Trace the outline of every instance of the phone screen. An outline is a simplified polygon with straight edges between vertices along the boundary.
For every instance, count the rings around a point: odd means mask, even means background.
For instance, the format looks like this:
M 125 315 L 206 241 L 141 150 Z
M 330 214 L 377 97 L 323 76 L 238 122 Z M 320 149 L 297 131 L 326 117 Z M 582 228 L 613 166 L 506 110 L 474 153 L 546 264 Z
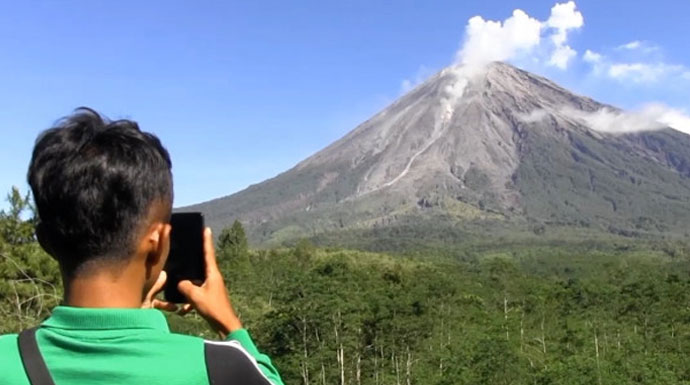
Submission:
M 174 213 L 171 217 L 171 234 L 170 251 L 164 269 L 168 275 L 164 290 L 165 300 L 179 304 L 187 301 L 177 288 L 178 283 L 183 280 L 188 280 L 197 285 L 201 285 L 205 278 L 205 267 L 203 249 L 204 218 L 200 212 L 192 212 L 188 213 Z

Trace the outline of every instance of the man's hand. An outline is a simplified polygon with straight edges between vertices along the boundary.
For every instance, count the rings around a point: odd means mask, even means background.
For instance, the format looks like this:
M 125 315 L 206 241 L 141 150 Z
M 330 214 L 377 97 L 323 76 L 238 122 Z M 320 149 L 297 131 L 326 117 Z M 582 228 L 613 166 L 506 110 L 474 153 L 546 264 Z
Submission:
M 228 334 L 243 327 L 231 304 L 223 278 L 218 268 L 216 259 L 211 230 L 210 228 L 206 228 L 204 232 L 204 252 L 206 268 L 206 279 L 201 286 L 194 285 L 191 281 L 187 280 L 179 282 L 178 289 L 187 299 L 189 303 L 185 305 L 182 311 L 186 312 L 194 308 L 201 316 L 207 320 L 212 329 L 219 333 L 224 339 Z
M 165 285 L 167 277 L 166 271 L 162 270 L 159 275 L 155 283 L 146 295 L 141 307 L 144 308 L 155 308 L 161 310 L 171 311 L 175 311 L 179 308 L 176 304 L 169 302 L 160 300 L 155 298 L 163 289 Z

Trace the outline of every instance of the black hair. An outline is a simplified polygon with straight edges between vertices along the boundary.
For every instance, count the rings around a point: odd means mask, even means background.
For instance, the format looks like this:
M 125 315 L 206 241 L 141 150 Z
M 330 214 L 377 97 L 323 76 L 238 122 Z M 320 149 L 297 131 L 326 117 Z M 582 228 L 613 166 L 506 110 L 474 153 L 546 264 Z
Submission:
M 129 120 L 111 121 L 92 109 L 82 107 L 75 110 L 73 114 L 58 121 L 55 126 L 41 133 L 36 141 L 28 172 L 28 180 L 32 190 L 38 214 L 37 236 L 43 248 L 57 260 L 68 277 L 75 276 L 87 262 L 124 261 L 134 251 L 136 235 L 157 200 L 172 207 L 173 192 L 170 156 L 155 135 L 141 131 L 136 122 Z

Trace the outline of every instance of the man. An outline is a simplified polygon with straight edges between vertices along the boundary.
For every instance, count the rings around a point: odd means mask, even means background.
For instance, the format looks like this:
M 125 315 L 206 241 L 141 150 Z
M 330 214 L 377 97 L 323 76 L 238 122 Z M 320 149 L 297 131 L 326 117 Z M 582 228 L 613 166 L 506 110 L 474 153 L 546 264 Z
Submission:
M 200 338 L 170 333 L 164 316 L 158 309 L 176 311 L 178 306 L 155 298 L 165 284 L 166 275 L 162 270 L 169 251 L 171 227 L 169 223 L 173 199 L 171 163 L 168 153 L 154 135 L 141 131 L 135 122 L 127 120 L 109 121 L 90 109 L 82 108 L 40 135 L 35 145 L 28 175 L 38 214 L 37 237 L 42 247 L 59 262 L 64 285 L 64 302 L 36 329 L 34 338 L 6 335 L 0 338 L 0 384 L 50 383 L 50 378 L 56 384 L 239 384 L 283 385 L 280 376 L 267 356 L 259 353 L 234 311 L 216 262 L 210 229 L 204 230 L 206 279 L 201 287 L 183 280 L 177 288 L 189 300 L 178 312 L 196 310 L 222 338 L 222 342 L 205 341 Z M 31 356 L 28 339 L 37 342 L 39 352 Z M 35 380 L 46 372 L 49 380 Z

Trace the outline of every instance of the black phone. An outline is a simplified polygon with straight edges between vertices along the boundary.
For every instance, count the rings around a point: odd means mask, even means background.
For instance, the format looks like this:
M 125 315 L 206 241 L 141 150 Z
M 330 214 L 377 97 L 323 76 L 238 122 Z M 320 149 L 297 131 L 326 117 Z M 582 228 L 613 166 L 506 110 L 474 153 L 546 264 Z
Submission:
M 179 281 L 188 280 L 197 285 L 201 285 L 205 279 L 205 267 L 203 245 L 204 219 L 202 214 L 198 212 L 186 212 L 184 213 L 173 213 L 170 222 L 172 228 L 170 238 L 170 251 L 164 269 L 167 274 L 167 280 L 164 289 L 164 296 L 167 301 L 177 303 L 185 303 L 186 299 L 177 288 Z

